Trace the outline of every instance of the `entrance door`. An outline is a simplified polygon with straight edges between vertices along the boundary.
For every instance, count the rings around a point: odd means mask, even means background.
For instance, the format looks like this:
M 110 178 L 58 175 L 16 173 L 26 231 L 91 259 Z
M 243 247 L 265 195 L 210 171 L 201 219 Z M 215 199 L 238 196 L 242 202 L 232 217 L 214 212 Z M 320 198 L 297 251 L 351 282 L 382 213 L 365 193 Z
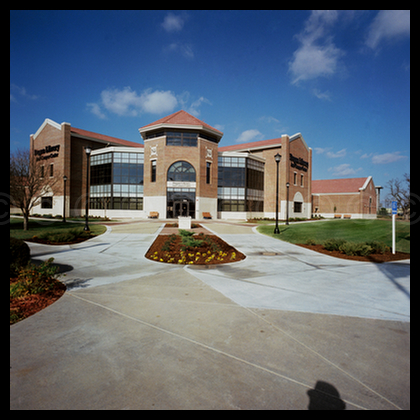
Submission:
M 179 216 L 184 217 L 189 216 L 189 201 L 185 200 L 181 201 L 175 201 L 174 204 L 174 211 L 173 218 L 178 218 Z

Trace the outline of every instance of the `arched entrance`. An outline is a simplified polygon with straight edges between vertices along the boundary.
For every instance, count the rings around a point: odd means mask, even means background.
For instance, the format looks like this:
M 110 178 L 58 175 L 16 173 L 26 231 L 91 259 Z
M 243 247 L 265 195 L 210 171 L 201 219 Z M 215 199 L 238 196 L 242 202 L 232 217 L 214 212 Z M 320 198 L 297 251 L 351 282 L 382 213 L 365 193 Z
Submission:
M 185 161 L 177 161 L 169 167 L 167 175 L 167 218 L 176 218 L 180 216 L 190 216 L 195 219 L 196 182 L 196 172 L 193 166 L 189 163 Z

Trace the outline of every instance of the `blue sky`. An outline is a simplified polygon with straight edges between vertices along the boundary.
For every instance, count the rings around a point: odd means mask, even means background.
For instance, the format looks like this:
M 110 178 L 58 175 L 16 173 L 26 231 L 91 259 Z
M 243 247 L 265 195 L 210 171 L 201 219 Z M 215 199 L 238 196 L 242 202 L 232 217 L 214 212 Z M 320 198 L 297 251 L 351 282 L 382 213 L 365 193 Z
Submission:
M 275 138 L 283 134 L 301 133 L 313 151 L 313 179 L 373 176 L 375 184 L 384 186 L 387 181 L 410 171 L 410 11 L 10 11 L 10 146 L 12 151 L 19 147 L 29 147 L 29 135 L 35 132 L 47 117 L 59 123 L 66 121 L 76 127 L 141 143 L 138 128 L 182 108 L 225 133 L 219 146 Z

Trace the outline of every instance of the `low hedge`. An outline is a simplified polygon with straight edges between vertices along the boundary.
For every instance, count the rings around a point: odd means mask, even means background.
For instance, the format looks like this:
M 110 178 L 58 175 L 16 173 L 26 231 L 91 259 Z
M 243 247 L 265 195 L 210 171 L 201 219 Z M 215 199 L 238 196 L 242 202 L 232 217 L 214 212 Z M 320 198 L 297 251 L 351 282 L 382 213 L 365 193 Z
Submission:
M 357 243 L 337 238 L 333 238 L 325 241 L 322 244 L 326 250 L 333 251 L 340 251 L 340 252 L 350 256 L 367 256 L 373 253 L 383 253 L 389 250 L 389 247 L 382 242 L 376 241 L 361 242 Z

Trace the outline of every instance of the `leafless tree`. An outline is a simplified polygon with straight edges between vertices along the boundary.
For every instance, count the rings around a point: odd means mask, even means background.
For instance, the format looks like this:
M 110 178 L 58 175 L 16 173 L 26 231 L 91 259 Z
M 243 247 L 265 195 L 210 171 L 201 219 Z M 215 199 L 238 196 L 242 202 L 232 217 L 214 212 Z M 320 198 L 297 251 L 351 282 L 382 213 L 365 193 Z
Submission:
M 410 211 L 410 174 L 405 173 L 402 180 L 396 178 L 391 180 L 387 182 L 387 186 L 390 191 L 388 198 L 390 200 L 396 201 L 399 209 L 400 207 L 403 211 L 404 218 L 408 218 Z
M 51 190 L 56 183 L 61 178 L 59 174 L 55 173 L 53 178 L 48 177 L 48 175 L 43 173 L 44 168 L 41 162 L 37 162 L 35 157 L 31 157 L 29 150 L 25 150 L 19 149 L 10 155 L 10 192 L 11 204 L 21 209 L 24 219 L 24 230 L 28 230 L 28 222 L 31 209 L 40 202 L 41 197 L 51 192 Z

